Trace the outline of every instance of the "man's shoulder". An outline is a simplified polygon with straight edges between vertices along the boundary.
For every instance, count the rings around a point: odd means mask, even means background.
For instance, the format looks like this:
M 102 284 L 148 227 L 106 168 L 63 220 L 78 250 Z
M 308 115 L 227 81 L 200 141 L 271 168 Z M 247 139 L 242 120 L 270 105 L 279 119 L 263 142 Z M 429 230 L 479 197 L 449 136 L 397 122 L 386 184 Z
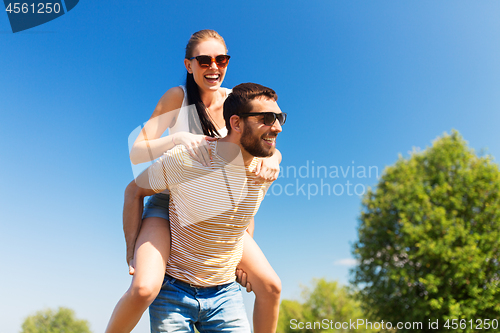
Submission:
M 174 159 L 178 158 L 183 159 L 190 156 L 188 151 L 186 147 L 183 145 L 176 145 L 176 146 L 165 152 L 160 158 L 161 159 Z
M 203 169 L 203 165 L 194 157 L 191 154 L 189 150 L 186 146 L 182 145 L 176 145 L 175 147 L 169 150 L 162 155 L 160 159 L 164 165 L 170 165 L 175 164 L 182 167 L 187 168 Z M 216 141 L 209 141 L 208 144 L 208 148 L 214 155 L 216 146 Z
M 165 156 L 186 156 L 191 157 L 191 155 L 190 155 L 187 147 L 181 144 L 179 144 L 167 151 L 162 155 Z M 214 150 L 215 149 L 217 144 L 217 140 L 213 141 L 208 141 L 208 145 L 210 150 Z

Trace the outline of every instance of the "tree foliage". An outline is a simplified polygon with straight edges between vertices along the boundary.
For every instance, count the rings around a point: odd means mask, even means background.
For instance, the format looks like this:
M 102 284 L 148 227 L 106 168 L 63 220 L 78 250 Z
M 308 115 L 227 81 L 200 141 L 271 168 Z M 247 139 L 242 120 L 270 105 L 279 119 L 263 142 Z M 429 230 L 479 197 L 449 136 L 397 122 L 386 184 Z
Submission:
M 354 245 L 353 253 L 359 264 L 353 271 L 353 283 L 357 285 L 362 303 L 372 316 L 388 321 L 420 321 L 428 324 L 428 319 L 439 319 L 441 330 L 446 319 L 498 318 L 500 314 L 499 266 L 500 214 L 500 171 L 490 156 L 479 157 L 469 148 L 457 131 L 436 140 L 431 147 L 421 152 L 415 152 L 407 159 L 400 157 L 394 165 L 386 169 L 375 190 L 369 190 L 364 197 L 358 232 L 359 239 Z M 459 332 L 470 332 L 470 326 Z
M 365 332 L 372 332 L 363 328 L 353 329 L 350 328 L 335 330 L 335 323 L 349 323 L 350 320 L 354 321 L 364 318 L 363 314 L 360 308 L 359 302 L 355 299 L 346 286 L 340 286 L 336 281 L 328 281 L 324 279 L 314 280 L 312 289 L 304 288 L 303 293 L 304 303 L 292 300 L 283 300 L 280 305 L 280 312 L 277 333 L 300 332 Z
M 74 311 L 68 308 L 60 307 L 57 312 L 50 309 L 39 311 L 35 314 L 27 317 L 23 323 L 21 333 L 90 333 L 89 324 L 86 320 L 79 320 L 75 318 Z

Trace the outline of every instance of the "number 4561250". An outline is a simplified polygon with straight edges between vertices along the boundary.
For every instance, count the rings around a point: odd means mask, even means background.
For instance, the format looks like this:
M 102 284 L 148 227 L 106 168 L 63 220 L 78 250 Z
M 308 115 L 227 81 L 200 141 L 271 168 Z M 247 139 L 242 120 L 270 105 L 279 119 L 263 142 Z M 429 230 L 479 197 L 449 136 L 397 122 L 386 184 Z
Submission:
M 475 321 L 471 318 L 468 322 L 464 319 L 459 320 L 457 319 L 449 319 L 445 322 L 444 327 L 448 329 L 466 329 L 470 324 L 470 329 L 491 329 L 489 328 L 497 329 L 499 325 L 498 319 L 476 319 Z
M 26 13 L 41 14 L 59 13 L 61 10 L 61 5 L 58 3 L 38 3 L 36 6 L 34 3 L 30 4 L 24 3 L 9 3 L 6 9 L 7 12 L 16 14 L 21 13 L 28 14 Z

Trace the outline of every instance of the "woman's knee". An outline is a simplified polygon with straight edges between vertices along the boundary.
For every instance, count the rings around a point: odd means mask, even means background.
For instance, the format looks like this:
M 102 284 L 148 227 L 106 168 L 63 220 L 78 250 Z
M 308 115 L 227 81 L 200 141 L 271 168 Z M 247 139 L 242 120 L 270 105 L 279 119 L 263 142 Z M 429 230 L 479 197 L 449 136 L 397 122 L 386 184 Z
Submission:
M 136 184 L 135 180 L 132 180 L 127 186 L 125 190 L 124 197 L 125 195 L 125 201 L 129 200 L 133 200 L 137 198 L 144 198 L 144 194 L 142 192 L 140 187 Z
M 144 302 L 146 303 L 151 302 L 155 299 L 159 292 L 161 288 L 161 284 L 151 280 L 145 280 L 143 281 L 133 281 L 130 287 L 129 291 L 130 295 L 134 298 L 135 301 L 140 302 Z
M 279 297 L 281 293 L 282 287 L 281 281 L 277 274 L 274 274 L 271 278 L 267 283 L 267 288 L 268 292 Z
M 275 272 L 271 272 L 274 274 L 269 274 L 262 279 L 262 280 L 257 282 L 252 285 L 252 287 L 257 297 L 264 297 L 268 299 L 279 299 L 281 294 L 282 287 L 281 280 Z

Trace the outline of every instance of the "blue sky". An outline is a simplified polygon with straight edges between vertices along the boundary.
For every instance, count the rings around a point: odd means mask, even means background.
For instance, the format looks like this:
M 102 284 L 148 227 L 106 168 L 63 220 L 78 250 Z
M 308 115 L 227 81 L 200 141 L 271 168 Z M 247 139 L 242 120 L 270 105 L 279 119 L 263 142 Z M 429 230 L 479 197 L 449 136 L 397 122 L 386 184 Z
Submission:
M 185 44 L 193 32 L 206 28 L 216 29 L 226 40 L 231 58 L 224 86 L 231 87 L 242 82 L 257 82 L 274 88 L 279 96 L 278 104 L 289 116 L 277 143 L 288 171 L 274 185 L 256 217 L 256 240 L 283 281 L 283 298 L 299 298 L 301 285 L 307 285 L 315 276 L 347 282 L 353 243 L 362 199 L 353 192 L 378 183 L 374 171 L 369 178 L 368 167 L 380 172 L 417 146 L 423 149 L 445 132 L 457 129 L 476 151 L 483 149 L 494 156 L 500 157 L 500 19 L 500 1 L 296 1 L 280 2 L 258 1 L 242 3 L 126 1 L 81 1 L 72 11 L 51 22 L 13 35 L 6 14 L 0 14 L 0 95 L 1 137 L 0 248 L 3 255 L 0 283 L 0 310 L 4 332 L 18 332 L 24 316 L 45 307 L 67 306 L 75 310 L 78 316 L 89 320 L 94 332 L 102 332 L 116 302 L 129 285 L 121 225 L 123 190 L 133 176 L 128 157 L 128 134 L 149 117 L 161 95 L 170 87 L 184 83 L 183 57 Z M 312 177 L 313 166 L 324 166 L 329 170 L 339 169 L 338 177 Z M 324 183 L 337 193 L 325 193 L 311 194 Z M 134 332 L 147 332 L 148 326 L 146 317 Z M 365 178 L 357 171 L 367 170 Z

